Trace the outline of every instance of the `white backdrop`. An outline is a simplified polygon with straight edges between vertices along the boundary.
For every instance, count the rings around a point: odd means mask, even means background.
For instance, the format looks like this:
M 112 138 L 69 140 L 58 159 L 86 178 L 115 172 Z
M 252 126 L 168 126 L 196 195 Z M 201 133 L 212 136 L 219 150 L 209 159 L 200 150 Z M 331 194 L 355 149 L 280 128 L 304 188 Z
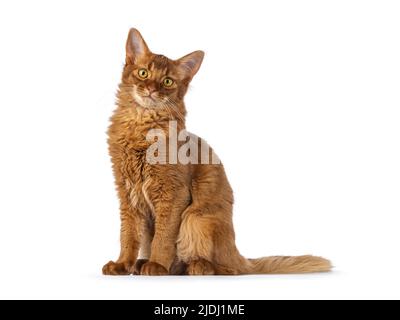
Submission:
M 116 1 L 16 1 L 0 3 L 0 298 L 199 298 L 217 299 L 340 298 L 400 298 L 399 289 L 400 139 L 400 3 L 396 1 L 341 0 L 331 1 Z M 118 255 L 119 227 L 118 207 L 106 144 L 106 132 L 124 59 L 124 45 L 129 27 L 138 27 L 153 51 L 175 59 L 198 48 L 206 51 L 206 57 L 187 97 L 188 128 L 212 143 L 225 165 L 236 196 L 235 219 L 238 245 L 243 254 L 250 257 L 278 254 L 292 255 L 312 253 L 330 258 L 336 267 L 332 274 L 299 276 L 268 276 L 193 278 L 109 278 L 101 276 L 101 266 Z

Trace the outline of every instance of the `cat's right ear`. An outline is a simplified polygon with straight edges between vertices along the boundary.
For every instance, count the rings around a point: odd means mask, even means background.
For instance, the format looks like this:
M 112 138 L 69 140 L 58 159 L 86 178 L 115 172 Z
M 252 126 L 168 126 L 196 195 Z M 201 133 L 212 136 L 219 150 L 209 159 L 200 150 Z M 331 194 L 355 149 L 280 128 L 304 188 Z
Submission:
M 134 28 L 130 29 L 126 45 L 126 63 L 129 64 L 134 64 L 137 60 L 139 58 L 143 56 L 144 56 L 150 52 L 146 43 L 138 30 Z

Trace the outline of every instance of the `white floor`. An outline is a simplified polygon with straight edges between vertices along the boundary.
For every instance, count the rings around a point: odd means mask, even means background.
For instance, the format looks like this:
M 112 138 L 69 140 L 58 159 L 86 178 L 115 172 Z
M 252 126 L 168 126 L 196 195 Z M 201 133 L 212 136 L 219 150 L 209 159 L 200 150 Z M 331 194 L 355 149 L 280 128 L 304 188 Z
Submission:
M 216 277 L 199 277 L 195 278 L 181 277 L 165 277 L 161 278 L 141 277 L 105 277 L 98 275 L 87 275 L 75 276 L 63 273 L 38 276 L 29 272 L 29 267 L 25 274 L 11 277 L 4 273 L 0 275 L 0 298 L 71 299 L 385 299 L 400 298 L 398 275 L 388 272 L 381 272 L 379 278 L 365 271 L 355 274 L 337 271 L 330 274 L 317 275 L 275 276 Z M 43 269 L 56 267 L 49 264 L 44 264 Z

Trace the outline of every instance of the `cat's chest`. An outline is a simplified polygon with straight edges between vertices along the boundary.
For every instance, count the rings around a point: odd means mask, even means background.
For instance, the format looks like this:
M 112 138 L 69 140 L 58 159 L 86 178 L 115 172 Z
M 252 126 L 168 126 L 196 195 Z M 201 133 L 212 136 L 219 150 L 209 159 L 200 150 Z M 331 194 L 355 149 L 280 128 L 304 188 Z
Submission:
M 116 135 L 115 140 L 119 145 L 120 148 L 125 152 L 130 154 L 139 153 L 134 156 L 140 156 L 140 153 L 147 150 L 147 149 L 151 144 L 148 138 L 148 135 L 151 129 L 152 128 L 135 126 L 131 126 L 123 130 L 122 130 Z
M 150 199 L 149 192 L 152 182 L 151 175 L 151 167 L 147 164 L 146 157 L 146 152 L 129 150 L 129 154 L 125 153 L 124 158 L 121 164 L 122 164 L 121 170 L 125 184 L 126 191 L 128 195 L 131 206 L 146 214 L 153 212 L 153 205 Z
M 152 177 L 154 177 L 153 170 L 147 159 L 147 151 L 149 147 L 155 141 L 151 142 L 147 139 L 147 133 L 151 128 L 136 125 L 124 126 L 118 125 L 115 129 L 111 126 L 110 131 L 110 150 L 111 156 L 124 184 L 131 206 L 146 214 L 153 212 L 153 205 L 150 198 L 149 191 L 153 183 Z
M 119 170 L 124 180 L 126 190 L 131 206 L 137 209 L 142 213 L 147 215 L 153 212 L 153 206 L 149 194 L 149 189 L 152 183 L 152 169 L 147 160 L 147 149 L 149 145 L 145 138 L 141 137 L 136 134 L 133 135 L 128 133 L 126 135 L 122 136 L 118 140 L 118 155 L 116 155 L 119 159 Z

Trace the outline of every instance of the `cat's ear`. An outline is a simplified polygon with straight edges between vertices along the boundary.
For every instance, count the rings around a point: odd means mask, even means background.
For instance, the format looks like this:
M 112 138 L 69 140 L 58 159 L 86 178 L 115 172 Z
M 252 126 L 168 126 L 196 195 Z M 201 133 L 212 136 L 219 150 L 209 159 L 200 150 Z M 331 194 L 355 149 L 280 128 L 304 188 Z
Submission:
M 204 56 L 204 52 L 202 51 L 195 51 L 177 60 L 180 70 L 187 76 L 188 76 L 191 80 L 198 71 L 202 63 Z
M 134 28 L 130 29 L 126 45 L 126 63 L 129 64 L 134 64 L 137 59 L 149 53 L 150 51 L 146 43 L 138 30 Z

